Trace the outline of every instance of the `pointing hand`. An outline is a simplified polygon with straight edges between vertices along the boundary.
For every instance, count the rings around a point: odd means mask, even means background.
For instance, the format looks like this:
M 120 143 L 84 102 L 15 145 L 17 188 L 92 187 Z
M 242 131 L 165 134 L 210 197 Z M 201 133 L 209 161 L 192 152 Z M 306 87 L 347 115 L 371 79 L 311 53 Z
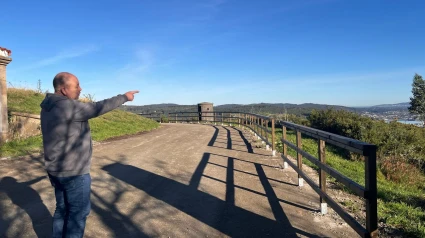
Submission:
M 126 98 L 127 96 L 128 101 L 133 101 L 134 97 L 134 93 L 135 94 L 140 92 L 137 90 L 133 91 L 130 91 L 126 93 L 125 94 Z

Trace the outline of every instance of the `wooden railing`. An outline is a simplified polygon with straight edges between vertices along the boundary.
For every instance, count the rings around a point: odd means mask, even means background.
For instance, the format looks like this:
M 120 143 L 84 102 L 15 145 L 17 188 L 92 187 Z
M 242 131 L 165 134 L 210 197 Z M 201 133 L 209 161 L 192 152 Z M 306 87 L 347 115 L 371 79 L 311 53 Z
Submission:
M 168 113 L 168 117 L 160 113 L 154 113 L 138 114 L 143 116 L 160 122 L 178 123 L 210 123 L 228 125 L 242 125 L 249 128 L 254 132 L 256 137 L 266 144 L 266 149 L 271 148 L 272 154 L 275 155 L 276 153 L 275 123 L 275 119 L 265 116 L 251 113 L 231 112 L 212 112 L 207 111 L 203 112 L 178 112 Z
M 376 156 L 376 146 L 352 139 L 334 134 L 284 121 L 277 122 L 282 126 L 283 135 L 281 140 L 283 143 L 283 152 L 281 156 L 284 160 L 284 168 L 289 164 L 298 174 L 299 182 L 299 186 L 303 186 L 303 178 L 320 196 L 321 210 L 322 214 L 327 212 L 326 204 L 329 204 L 361 237 L 377 237 L 377 197 Z M 333 145 L 364 156 L 365 166 L 365 187 L 355 182 L 328 165 L 326 163 L 325 142 Z M 326 174 L 331 176 L 344 185 L 359 196 L 365 199 L 366 211 L 366 228 L 364 227 L 332 199 L 326 192 Z M 302 145 L 301 135 L 303 134 L 318 140 L 318 159 L 301 149 Z M 319 186 L 303 172 L 302 165 L 302 160 L 303 156 L 319 168 Z M 287 140 L 287 129 L 293 129 L 296 133 L 296 146 Z M 293 149 L 297 152 L 296 164 L 288 158 L 287 150 L 287 146 Z
M 304 179 L 320 196 L 321 211 L 323 214 L 327 213 L 327 203 L 336 212 L 362 237 L 377 237 L 377 198 L 376 157 L 376 146 L 360 141 L 300 125 L 284 121 L 276 121 L 273 118 L 257 114 L 236 112 L 177 112 L 173 113 L 169 113 L 167 117 L 159 113 L 141 114 L 140 115 L 162 122 L 177 123 L 201 123 L 244 126 L 248 128 L 260 139 L 266 144 L 267 148 L 271 147 L 274 156 L 276 143 L 275 132 L 275 127 L 282 127 L 282 136 L 283 150 L 281 156 L 284 161 L 284 168 L 288 168 L 288 163 L 298 174 L 298 185 L 303 186 Z M 326 143 L 333 145 L 364 156 L 365 168 L 365 186 L 360 185 L 326 164 Z M 349 214 L 334 200 L 329 195 L 326 191 L 326 174 L 330 175 L 337 181 L 344 185 L 359 196 L 365 199 L 366 213 L 366 226 L 361 225 L 358 221 Z M 316 184 L 302 169 L 303 164 L 302 159 L 304 157 L 319 168 L 319 184 Z M 302 149 L 302 134 L 317 140 L 318 159 Z M 287 140 L 287 129 L 295 131 L 296 135 L 296 145 Z M 292 162 L 288 155 L 288 146 L 297 152 L 296 163 Z

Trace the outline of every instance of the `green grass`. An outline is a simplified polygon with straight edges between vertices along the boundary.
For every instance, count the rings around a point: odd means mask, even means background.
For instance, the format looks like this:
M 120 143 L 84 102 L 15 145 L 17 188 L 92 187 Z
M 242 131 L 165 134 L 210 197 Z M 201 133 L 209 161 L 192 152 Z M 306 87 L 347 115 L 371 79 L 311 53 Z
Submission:
M 378 181 L 378 219 L 383 222 L 392 227 L 400 230 L 408 237 L 425 237 L 425 185 L 422 183 L 411 184 L 399 183 L 387 180 L 380 170 L 378 169 L 377 177 Z M 364 161 L 354 161 L 347 159 L 340 155 L 338 149 L 327 145 L 326 150 L 326 160 L 327 164 L 354 181 L 364 186 Z M 302 136 L 302 140 L 303 150 L 318 158 L 318 144 L 317 140 Z M 288 140 L 295 144 L 296 138 L 294 131 L 288 131 L 287 136 Z M 303 163 L 317 170 L 317 167 L 303 157 Z M 296 159 L 296 152 L 288 147 L 288 154 Z M 277 129 L 276 138 L 282 138 L 282 130 Z M 281 142 L 278 139 L 277 150 L 283 151 Z M 425 177 L 423 174 L 421 176 Z
M 93 141 L 103 141 L 112 138 L 127 135 L 133 135 L 142 132 L 152 130 L 159 127 L 159 123 L 132 113 L 120 110 L 114 110 L 99 117 L 89 120 Z M 28 113 L 39 114 L 40 110 L 40 103 L 44 98 L 44 94 L 38 94 L 34 91 L 30 90 L 14 89 L 8 89 L 8 107 L 11 111 L 18 112 L 24 112 Z M 0 156 L 13 157 L 41 151 L 42 149 L 42 136 L 35 136 L 32 137 L 10 141 L 2 145 L 0 149 Z
M 142 117 L 138 115 L 120 110 L 114 110 L 97 118 L 92 119 L 89 121 L 93 140 L 98 141 L 102 141 L 111 138 L 124 135 L 132 135 L 140 132 L 149 131 L 158 127 L 160 125 L 155 121 Z
M 45 96 L 44 94 L 38 93 L 36 91 L 32 90 L 22 89 L 8 88 L 7 91 L 8 95 L 8 111 L 27 113 L 36 114 L 40 114 L 41 110 L 40 105 Z
M 15 140 L 7 142 L 1 146 L 0 155 L 1 157 L 5 156 L 10 157 L 8 156 L 12 157 L 34 153 L 41 152 L 42 148 L 42 137 L 40 136 L 35 136 L 24 139 Z

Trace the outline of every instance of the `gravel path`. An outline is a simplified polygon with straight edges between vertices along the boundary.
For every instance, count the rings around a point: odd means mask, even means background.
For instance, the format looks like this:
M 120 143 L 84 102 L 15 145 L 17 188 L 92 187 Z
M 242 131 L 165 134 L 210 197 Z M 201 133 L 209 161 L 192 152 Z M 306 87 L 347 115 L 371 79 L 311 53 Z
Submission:
M 337 221 L 329 215 L 318 217 L 319 198 L 309 186 L 297 187 L 297 174 L 291 169 L 282 170 L 280 157 L 272 157 L 270 151 L 255 147 L 251 140 L 251 134 L 238 128 L 206 125 L 172 124 L 162 124 L 160 128 L 145 134 L 95 144 L 91 173 L 92 177 L 92 211 L 88 218 L 85 237 L 359 237 L 346 223 Z M 0 237 L 50 237 L 51 215 L 54 211 L 55 204 L 53 190 L 43 169 L 43 161 L 40 156 L 34 155 L 23 158 L 0 160 Z

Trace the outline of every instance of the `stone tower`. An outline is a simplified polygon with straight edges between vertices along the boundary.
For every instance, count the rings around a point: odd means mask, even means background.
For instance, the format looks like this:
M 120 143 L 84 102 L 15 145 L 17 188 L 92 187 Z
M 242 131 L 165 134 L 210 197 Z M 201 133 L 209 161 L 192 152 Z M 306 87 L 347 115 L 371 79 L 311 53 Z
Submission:
M 214 121 L 213 104 L 214 103 L 204 102 L 203 103 L 199 103 L 198 106 L 199 120 L 202 121 Z

